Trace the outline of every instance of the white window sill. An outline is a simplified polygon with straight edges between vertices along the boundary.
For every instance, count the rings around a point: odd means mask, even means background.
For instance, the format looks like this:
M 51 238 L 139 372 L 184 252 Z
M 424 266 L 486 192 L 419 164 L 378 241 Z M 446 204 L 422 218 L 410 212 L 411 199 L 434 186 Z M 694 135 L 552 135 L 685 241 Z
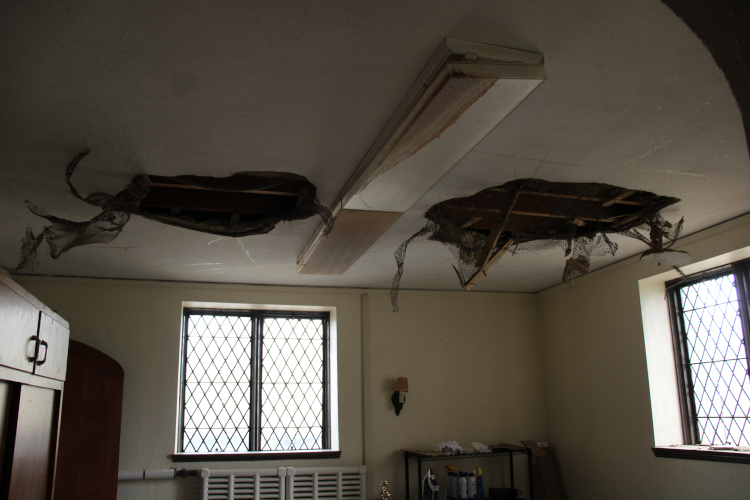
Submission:
M 655 456 L 663 458 L 671 458 L 708 461 L 714 461 L 750 464 L 750 447 L 732 447 L 718 446 L 696 445 L 674 445 L 676 446 L 656 447 L 652 448 Z
M 341 454 L 340 450 L 317 450 L 313 451 L 289 451 L 267 452 L 227 453 L 175 453 L 167 457 L 174 462 L 244 461 L 288 460 L 309 459 L 331 459 L 340 458 Z

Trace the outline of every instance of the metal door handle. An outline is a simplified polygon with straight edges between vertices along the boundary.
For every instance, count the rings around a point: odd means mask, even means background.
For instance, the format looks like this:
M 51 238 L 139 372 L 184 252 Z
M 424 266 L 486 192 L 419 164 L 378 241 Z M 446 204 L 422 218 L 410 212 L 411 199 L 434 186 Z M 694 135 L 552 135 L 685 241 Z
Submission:
M 40 361 L 36 361 L 37 366 L 38 365 L 41 365 L 45 363 L 46 361 L 48 350 L 48 345 L 46 341 L 42 341 L 39 343 L 45 347 L 44 358 Z
M 32 362 L 36 361 L 37 357 L 38 357 L 39 345 L 39 341 L 40 341 L 39 337 L 35 335 L 29 338 L 29 342 L 34 341 L 35 343 L 34 347 L 33 352 L 30 356 L 28 353 L 29 351 L 27 346 L 27 356 L 28 360 Z M 28 342 L 27 345 L 28 347 Z

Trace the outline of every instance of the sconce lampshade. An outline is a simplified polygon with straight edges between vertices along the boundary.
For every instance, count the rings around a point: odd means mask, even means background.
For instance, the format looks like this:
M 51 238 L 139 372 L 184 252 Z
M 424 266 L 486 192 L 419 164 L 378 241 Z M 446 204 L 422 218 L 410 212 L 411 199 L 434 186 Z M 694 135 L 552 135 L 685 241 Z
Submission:
M 395 387 L 395 391 L 402 392 L 408 392 L 408 379 L 405 377 L 398 377 L 396 380 Z

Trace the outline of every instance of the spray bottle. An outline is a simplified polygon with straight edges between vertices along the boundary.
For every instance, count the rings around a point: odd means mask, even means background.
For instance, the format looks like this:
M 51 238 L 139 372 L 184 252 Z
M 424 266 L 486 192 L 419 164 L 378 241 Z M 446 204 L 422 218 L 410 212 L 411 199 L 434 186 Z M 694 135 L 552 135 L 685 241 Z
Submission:
M 468 500 L 477 500 L 477 487 L 475 475 L 473 471 L 468 474 L 467 483 L 467 496 Z
M 477 500 L 485 500 L 483 484 L 482 470 L 478 466 L 477 471 L 476 482 L 477 496 Z
M 467 472 L 459 472 L 458 483 L 458 500 L 467 500 L 468 486 L 467 476 Z

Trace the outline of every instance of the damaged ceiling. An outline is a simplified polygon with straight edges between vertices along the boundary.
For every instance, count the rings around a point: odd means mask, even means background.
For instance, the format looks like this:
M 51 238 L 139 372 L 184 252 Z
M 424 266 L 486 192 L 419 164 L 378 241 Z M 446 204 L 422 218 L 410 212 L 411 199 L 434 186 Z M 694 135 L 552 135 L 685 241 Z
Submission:
M 427 224 L 400 245 L 395 254 L 397 269 L 390 294 L 394 310 L 398 310 L 398 292 L 403 275 L 407 246 L 419 237 L 429 233 L 431 239 L 442 243 L 451 250 L 457 261 L 453 267 L 463 288 L 468 291 L 507 253 L 548 251 L 561 248 L 566 259 L 561 281 L 568 283 L 590 272 L 592 257 L 616 256 L 618 246 L 609 237 L 616 234 L 637 239 L 650 247 L 642 256 L 653 262 L 677 267 L 690 261 L 688 253 L 669 250 L 681 233 L 684 221 L 673 224 L 663 218 L 659 211 L 681 200 L 604 184 L 552 182 L 535 179 L 519 179 L 485 189 L 471 196 L 447 200 L 432 206 L 425 214 Z
M 146 175 L 154 189 L 112 242 L 81 246 L 52 260 L 41 246 L 35 274 L 265 284 L 389 288 L 397 268 L 393 252 L 424 225 L 429 207 L 521 179 L 559 183 L 598 183 L 679 200 L 660 211 L 672 224 L 685 217 L 683 236 L 750 211 L 750 168 L 740 113 L 723 76 L 698 38 L 659 0 L 604 5 L 594 0 L 530 5 L 526 2 L 355 3 L 346 7 L 314 2 L 278 2 L 263 5 L 186 3 L 177 11 L 168 1 L 139 6 L 84 1 L 73 4 L 5 2 L 0 8 L 0 63 L 5 75 L 0 84 L 0 165 L 0 265 L 16 267 L 27 226 L 36 237 L 50 223 L 27 209 L 26 201 L 65 221 L 92 221 L 103 211 L 74 197 L 65 182 L 65 165 L 80 151 L 91 148 L 72 179 L 83 200 L 95 192 L 116 195 L 135 178 Z M 269 172 L 310 182 L 321 206 L 331 207 L 442 39 L 450 37 L 542 53 L 547 80 L 437 182 L 427 187 L 398 218 L 388 215 L 371 223 L 385 224 L 381 238 L 366 243 L 363 256 L 341 275 L 298 274 L 297 259 L 321 222 L 320 217 L 279 219 L 271 232 L 237 238 L 215 231 L 211 234 L 157 222 L 159 218 L 196 219 L 191 193 L 204 191 L 206 178 L 225 179 L 211 188 L 285 192 L 251 206 L 285 211 L 293 194 L 284 184 L 243 184 L 232 174 L 255 173 L 254 183 Z M 473 290 L 533 292 L 559 283 L 565 258 L 560 248 L 530 250 L 499 259 Z M 460 289 L 449 248 L 420 238 L 410 244 L 401 289 Z M 619 247 L 616 255 L 592 256 L 591 269 L 649 250 L 647 242 L 615 234 L 610 237 Z M 221 220 L 246 217 L 224 192 Z M 615 202 L 606 208 L 615 213 L 637 206 Z M 493 222 L 483 221 L 481 230 L 489 236 Z M 553 213 L 546 205 L 534 213 Z
M 84 198 L 75 187 L 71 179 L 80 162 L 91 153 L 88 149 L 74 156 L 65 169 L 65 181 L 74 197 L 103 211 L 88 221 L 70 221 L 50 214 L 42 208 L 27 201 L 28 208 L 33 214 L 46 219 L 50 224 L 35 236 L 31 227 L 27 227 L 19 263 L 13 272 L 34 272 L 40 264 L 38 249 L 44 243 L 48 244 L 50 257 L 57 260 L 64 253 L 78 246 L 111 243 L 122 231 L 133 214 L 165 224 L 210 234 L 237 238 L 268 233 L 279 223 L 306 219 L 317 214 L 323 219 L 323 236 L 330 234 L 335 219 L 329 209 L 321 205 L 316 195 L 316 188 L 305 178 L 296 174 L 279 172 L 240 172 L 224 178 L 201 176 L 178 176 L 172 177 L 140 175 L 134 177 L 127 186 L 114 195 L 96 191 Z

